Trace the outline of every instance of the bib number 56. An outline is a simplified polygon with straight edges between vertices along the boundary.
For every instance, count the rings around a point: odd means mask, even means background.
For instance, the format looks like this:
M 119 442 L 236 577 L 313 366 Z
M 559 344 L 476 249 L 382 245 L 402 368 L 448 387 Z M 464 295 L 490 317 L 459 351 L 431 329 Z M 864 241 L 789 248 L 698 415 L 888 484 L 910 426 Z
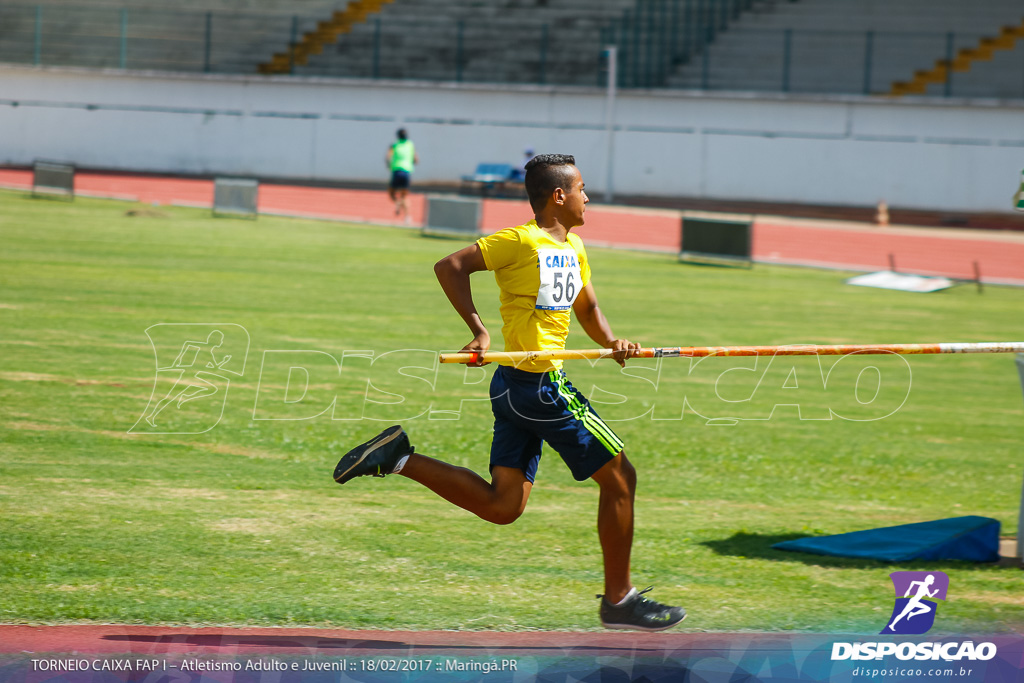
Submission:
M 571 307 L 583 287 L 581 268 L 576 251 L 565 249 L 540 249 L 538 253 L 539 278 L 536 308 L 544 310 L 567 310 Z
M 553 273 L 554 278 L 552 298 L 556 302 L 566 301 L 570 303 L 575 300 L 576 290 L 576 285 L 574 281 L 574 271 L 564 272 L 557 271 Z M 562 277 L 564 274 L 564 284 Z

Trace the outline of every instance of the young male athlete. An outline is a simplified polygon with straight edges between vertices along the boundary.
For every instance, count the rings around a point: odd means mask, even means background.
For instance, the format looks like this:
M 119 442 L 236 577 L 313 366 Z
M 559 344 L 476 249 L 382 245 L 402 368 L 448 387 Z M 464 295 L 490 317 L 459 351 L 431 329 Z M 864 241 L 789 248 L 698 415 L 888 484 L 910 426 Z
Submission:
M 660 630 L 672 627 L 685 617 L 685 610 L 650 601 L 634 588 L 629 577 L 636 473 L 623 452 L 623 443 L 565 377 L 560 361 L 530 361 L 515 366 L 501 364 L 494 372 L 489 393 L 495 422 L 490 458 L 490 483 L 472 471 L 415 453 L 404 430 L 396 425 L 343 456 L 333 475 L 341 485 L 358 476 L 399 474 L 415 480 L 449 501 L 495 524 L 511 524 L 523 513 L 533 485 L 544 441 L 560 454 L 576 480 L 593 479 L 599 486 L 598 532 L 603 554 L 605 590 L 598 614 L 607 628 Z M 615 337 L 598 306 L 587 256 L 580 238 L 570 231 L 583 224 L 587 197 L 581 175 L 571 155 L 539 155 L 527 163 L 525 184 L 535 219 L 521 226 L 506 228 L 440 260 L 434 270 L 447 297 L 475 336 L 462 350 L 484 352 L 490 347 L 490 334 L 479 317 L 471 294 L 470 273 L 492 269 L 499 287 L 506 351 L 564 349 L 572 310 L 589 336 L 602 347 L 615 350 L 613 357 L 622 365 L 640 345 Z

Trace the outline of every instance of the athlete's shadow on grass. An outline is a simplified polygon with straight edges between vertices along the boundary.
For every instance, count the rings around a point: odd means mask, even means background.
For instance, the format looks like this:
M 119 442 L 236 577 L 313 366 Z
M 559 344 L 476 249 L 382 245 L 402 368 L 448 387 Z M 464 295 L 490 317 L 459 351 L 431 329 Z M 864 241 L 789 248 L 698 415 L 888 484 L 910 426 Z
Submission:
M 843 568 L 868 568 L 889 566 L 904 569 L 912 569 L 918 567 L 925 569 L 955 568 L 961 570 L 976 570 L 999 569 L 998 563 L 979 563 L 947 560 L 935 561 L 890 562 L 878 560 L 839 557 L 783 550 L 772 548 L 774 544 L 808 537 L 807 533 L 775 534 L 777 535 L 738 532 L 726 539 L 707 541 L 700 543 L 720 555 L 742 558 L 763 559 L 784 562 L 799 562 L 810 565 Z

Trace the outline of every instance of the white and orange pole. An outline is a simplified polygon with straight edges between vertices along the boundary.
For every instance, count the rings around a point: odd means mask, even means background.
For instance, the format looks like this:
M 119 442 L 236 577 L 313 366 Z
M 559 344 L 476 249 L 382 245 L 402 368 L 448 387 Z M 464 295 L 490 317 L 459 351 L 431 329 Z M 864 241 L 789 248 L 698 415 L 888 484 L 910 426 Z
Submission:
M 925 354 L 1010 353 L 1024 353 L 1024 342 L 984 342 L 980 343 L 957 343 L 850 345 L 815 345 L 811 344 L 764 346 L 651 347 L 638 349 L 631 358 L 665 358 L 674 357 L 689 358 L 715 356 L 810 356 L 864 354 L 895 354 L 902 355 Z M 571 349 L 512 352 L 495 351 L 444 353 L 440 354 L 440 363 L 509 362 L 515 364 L 532 361 L 585 359 L 592 360 L 612 357 L 614 353 L 611 349 L 594 349 L 572 350 Z

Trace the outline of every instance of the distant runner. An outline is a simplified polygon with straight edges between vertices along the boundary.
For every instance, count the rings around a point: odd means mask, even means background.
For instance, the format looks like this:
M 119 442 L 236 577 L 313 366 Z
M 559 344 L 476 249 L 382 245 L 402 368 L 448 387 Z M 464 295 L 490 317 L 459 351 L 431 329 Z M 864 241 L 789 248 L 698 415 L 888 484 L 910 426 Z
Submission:
M 386 162 L 391 172 L 391 176 L 389 184 L 389 197 L 395 204 L 395 217 L 404 216 L 406 224 L 411 221 L 406 201 L 415 165 L 419 163 L 419 159 L 412 141 L 408 139 L 406 130 L 402 128 L 397 131 L 397 141 L 389 147 L 386 156 Z

